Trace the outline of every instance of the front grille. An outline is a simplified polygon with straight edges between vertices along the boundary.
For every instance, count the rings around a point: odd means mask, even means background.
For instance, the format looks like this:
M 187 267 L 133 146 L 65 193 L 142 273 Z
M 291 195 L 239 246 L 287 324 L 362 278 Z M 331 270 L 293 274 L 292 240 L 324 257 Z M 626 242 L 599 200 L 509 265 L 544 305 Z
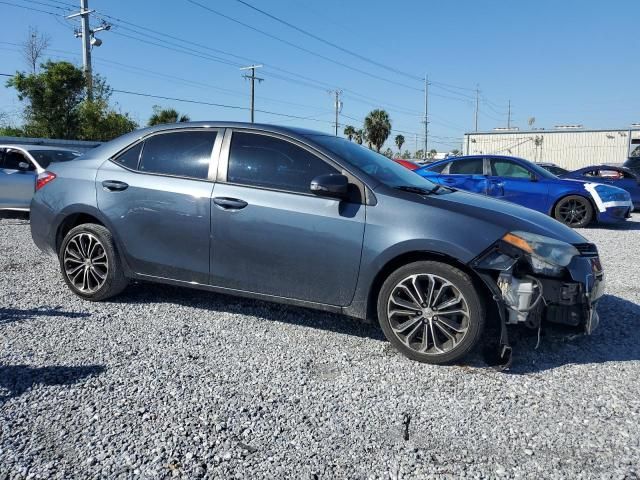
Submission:
M 580 253 L 580 255 L 585 257 L 598 256 L 598 251 L 596 245 L 591 243 L 582 243 L 578 244 L 574 244 L 574 246 Z

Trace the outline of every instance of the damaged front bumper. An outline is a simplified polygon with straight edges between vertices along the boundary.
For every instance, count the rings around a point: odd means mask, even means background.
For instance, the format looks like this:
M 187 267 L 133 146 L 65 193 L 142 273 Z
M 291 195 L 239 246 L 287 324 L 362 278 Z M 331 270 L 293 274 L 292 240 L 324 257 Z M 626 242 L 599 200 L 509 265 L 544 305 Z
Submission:
M 501 240 L 474 260 L 471 265 L 492 293 L 497 306 L 501 325 L 500 339 L 499 343 L 501 362 L 507 366 L 510 362 L 510 348 L 507 335 L 506 326 L 512 324 L 523 324 L 530 328 L 540 329 L 544 322 L 563 324 L 579 328 L 589 335 L 598 326 L 599 320 L 597 309 L 598 300 L 603 296 L 605 285 L 604 275 L 596 246 L 588 243 L 574 245 L 578 254 L 572 257 L 567 265 L 549 274 L 536 273 L 530 257 L 520 249 Z

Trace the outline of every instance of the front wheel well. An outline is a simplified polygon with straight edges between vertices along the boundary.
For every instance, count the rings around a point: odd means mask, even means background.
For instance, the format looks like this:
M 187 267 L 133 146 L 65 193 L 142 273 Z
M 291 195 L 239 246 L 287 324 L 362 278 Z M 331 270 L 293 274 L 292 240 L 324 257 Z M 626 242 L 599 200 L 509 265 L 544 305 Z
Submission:
M 578 196 L 583 198 L 588 201 L 591 206 L 593 210 L 594 215 L 593 220 L 595 220 L 599 211 L 592 198 L 583 194 L 579 193 L 569 193 L 562 196 L 555 201 L 552 206 L 550 210 L 549 215 L 553 218 L 555 218 L 555 210 L 558 204 L 564 199 L 570 196 Z
M 59 226 L 56 235 L 56 252 L 59 250 L 63 240 L 69 231 L 75 227 L 82 224 L 89 223 L 105 226 L 102 222 L 93 215 L 85 213 L 75 213 L 66 217 Z
M 367 309 L 366 316 L 368 320 L 378 322 L 377 307 L 377 299 L 382 285 L 389 275 L 402 266 L 419 261 L 436 261 L 448 264 L 461 270 L 470 276 L 481 298 L 488 304 L 493 297 L 488 288 L 477 274 L 469 266 L 450 256 L 436 252 L 424 251 L 415 251 L 402 254 L 392 259 L 385 264 L 376 275 L 370 287 L 367 302 Z

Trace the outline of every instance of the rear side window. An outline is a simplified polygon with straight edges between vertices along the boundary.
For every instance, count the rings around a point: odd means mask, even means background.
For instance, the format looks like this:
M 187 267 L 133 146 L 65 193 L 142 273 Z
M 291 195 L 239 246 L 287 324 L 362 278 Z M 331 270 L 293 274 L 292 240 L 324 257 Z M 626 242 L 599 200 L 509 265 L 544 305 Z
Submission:
M 265 135 L 238 132 L 234 132 L 232 137 L 227 177 L 228 182 L 246 185 L 263 187 L 303 193 L 309 193 L 310 183 L 315 176 L 323 174 L 340 173 L 336 169 L 308 151 L 290 142 Z
M 127 150 L 115 159 L 115 162 L 120 164 L 130 169 L 134 169 L 134 170 L 138 168 L 138 163 L 140 155 L 142 148 L 143 142 L 140 142 Z
M 29 164 L 29 170 L 35 170 L 35 168 L 31 161 L 25 157 L 23 153 L 17 150 L 7 149 L 4 155 L 2 168 L 14 170 L 19 170 L 19 164 L 22 162 Z
M 478 175 L 483 175 L 484 172 L 483 167 L 483 158 L 475 158 L 473 159 L 469 159 L 454 161 L 450 164 L 449 169 L 449 174 L 455 174 Z
M 207 179 L 211 156 L 217 132 L 211 131 L 185 131 L 159 134 L 151 137 L 145 141 L 140 161 L 139 170 L 145 172 L 203 179 Z

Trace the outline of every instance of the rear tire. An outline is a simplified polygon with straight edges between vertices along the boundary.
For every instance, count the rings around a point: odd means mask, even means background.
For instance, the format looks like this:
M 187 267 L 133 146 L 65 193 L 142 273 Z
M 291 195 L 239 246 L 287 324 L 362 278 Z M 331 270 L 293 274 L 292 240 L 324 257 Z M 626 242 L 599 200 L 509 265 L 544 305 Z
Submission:
M 73 293 L 86 300 L 93 301 L 101 301 L 119 294 L 126 288 L 128 281 L 124 274 L 120 259 L 115 249 L 111 233 L 104 226 L 96 224 L 82 224 L 71 229 L 66 235 L 63 240 L 58 254 L 62 275 L 67 285 Z
M 403 266 L 392 273 L 384 282 L 378 296 L 377 307 L 379 322 L 386 337 L 402 354 L 413 360 L 433 364 L 444 364 L 453 362 L 467 355 L 478 343 L 484 328 L 485 320 L 484 307 L 471 277 L 462 271 L 448 264 L 432 261 L 420 261 Z
M 590 224 L 593 218 L 593 208 L 591 203 L 587 198 L 577 195 L 570 195 L 559 200 L 554 209 L 554 218 L 568 226 L 574 228 L 583 228 Z

